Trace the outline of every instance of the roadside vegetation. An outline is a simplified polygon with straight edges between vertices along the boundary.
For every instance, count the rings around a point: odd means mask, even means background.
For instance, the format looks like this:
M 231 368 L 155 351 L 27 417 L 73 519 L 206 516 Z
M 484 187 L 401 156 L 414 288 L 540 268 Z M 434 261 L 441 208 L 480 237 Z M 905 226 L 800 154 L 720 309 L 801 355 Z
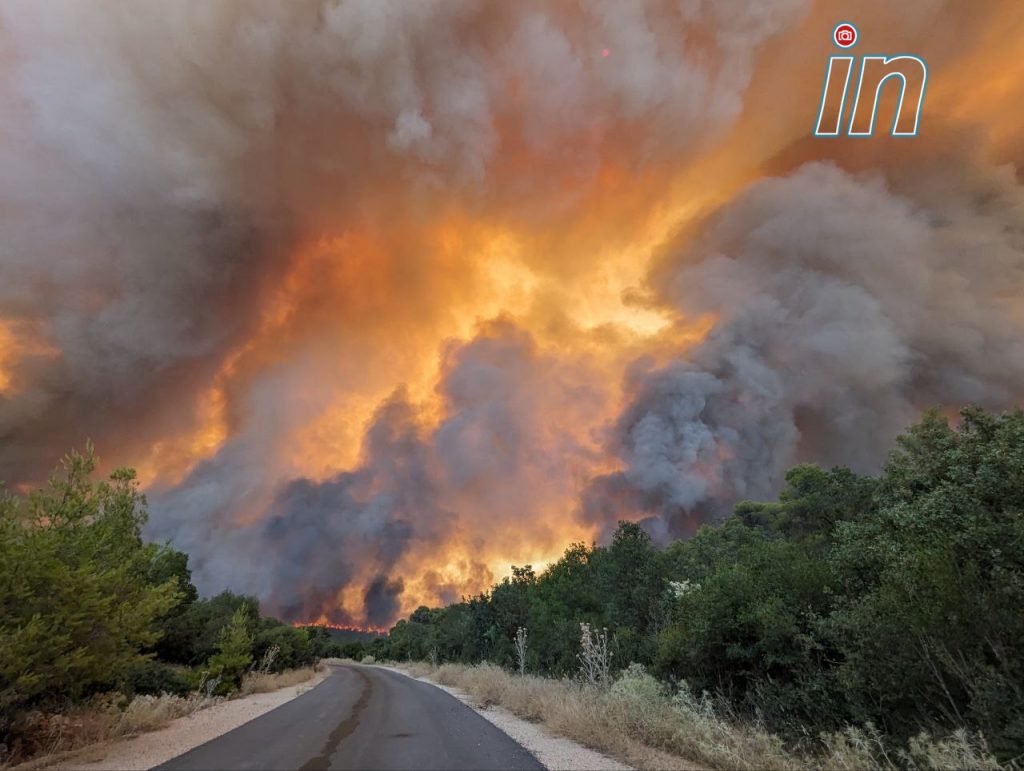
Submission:
M 878 478 L 804 464 L 790 470 L 778 502 L 741 502 L 727 520 L 658 551 L 640 525 L 622 522 L 607 548 L 576 544 L 538 576 L 529 566 L 519 567 L 490 591 L 444 608 L 421 608 L 363 649 L 364 656 L 418 663 L 440 680 L 605 751 L 641 763 L 645 749 L 717 768 L 1020 767 L 1024 753 L 1024 422 L 1024 412 L 994 415 L 972 408 L 963 411 L 955 428 L 939 413 L 930 413 L 903 435 Z
M 323 628 L 299 629 L 260 614 L 257 599 L 225 592 L 210 599 L 199 599 L 185 554 L 162 545 L 145 542 L 140 532 L 146 518 L 145 503 L 131 470 L 117 469 L 107 481 L 93 481 L 96 460 L 90 447 L 84 454 L 71 453 L 45 488 L 20 497 L 0 489 L 0 765 L 156 727 L 229 696 L 267 690 L 311 677 L 317 659 L 341 652 Z
M 444 664 L 437 667 L 425 662 L 397 665 L 409 673 L 466 692 L 478 706 L 498 705 L 525 719 L 542 723 L 557 733 L 643 769 L 715 769 L 797 771 L 827 769 L 856 771 L 872 768 L 998 769 L 999 765 L 982 741 L 963 732 L 954 732 L 941 739 L 923 732 L 902 748 L 892 748 L 872 725 L 821 734 L 813 744 L 789 745 L 758 722 L 722 712 L 707 696 L 696 697 L 685 688 L 674 693 L 636 664 L 616 674 L 607 687 L 596 687 L 578 678 L 553 678 L 516 674 L 488 662 L 476 665 Z

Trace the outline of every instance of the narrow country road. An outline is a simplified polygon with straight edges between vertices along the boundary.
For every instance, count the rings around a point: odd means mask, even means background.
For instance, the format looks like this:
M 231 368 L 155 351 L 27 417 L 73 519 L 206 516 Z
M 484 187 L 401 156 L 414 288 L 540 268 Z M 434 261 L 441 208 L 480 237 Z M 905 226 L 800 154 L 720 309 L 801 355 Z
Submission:
M 334 666 L 332 675 L 310 691 L 252 721 L 163 764 L 160 769 L 190 770 L 225 769 L 300 769 L 304 771 L 323 771 L 338 769 L 543 769 L 539 762 L 521 746 L 461 702 L 438 688 L 387 670 L 369 666 Z

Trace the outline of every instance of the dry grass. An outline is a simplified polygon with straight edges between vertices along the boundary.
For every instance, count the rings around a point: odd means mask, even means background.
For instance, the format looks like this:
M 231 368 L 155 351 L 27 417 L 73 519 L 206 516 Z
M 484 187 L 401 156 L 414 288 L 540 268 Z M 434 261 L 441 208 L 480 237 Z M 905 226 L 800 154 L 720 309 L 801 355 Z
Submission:
M 185 717 L 222 701 L 221 697 L 209 697 L 196 692 L 186 697 L 182 697 L 164 694 L 158 696 L 142 695 L 134 697 L 121 714 L 109 738 L 132 735 L 158 729 L 181 717 Z
M 802 755 L 787 748 L 781 739 L 753 723 L 727 720 L 716 714 L 708 699 L 698 698 L 684 690 L 670 697 L 656 680 L 635 665 L 619 677 L 610 688 L 603 689 L 573 681 L 514 675 L 492 665 L 465 666 L 447 664 L 435 669 L 424 663 L 398 665 L 413 676 L 430 676 L 443 685 L 460 688 L 483 706 L 497 704 L 528 720 L 543 723 L 554 732 L 640 768 L 692 768 L 696 765 L 716 769 L 778 769 L 782 771 L 824 768 L 840 770 L 875 768 L 998 768 L 981 739 L 959 732 L 937 741 L 923 734 L 895 756 L 887 754 L 879 734 L 869 726 L 823 736 L 815 751 Z
M 25 771 L 47 765 L 59 756 L 119 738 L 157 730 L 176 720 L 223 701 L 223 697 L 212 697 L 196 692 L 186 697 L 163 694 L 158 696 L 140 695 L 128 700 L 123 695 L 115 693 L 98 696 L 62 714 L 32 713 L 27 715 L 19 731 L 18 743 L 7 760 L 8 764 L 21 763 Z M 310 667 L 276 674 L 251 673 L 244 678 L 236 697 L 269 692 L 306 682 L 313 678 L 316 670 Z M 0 758 L 0 769 L 8 768 L 4 758 Z
M 139 695 L 129 701 L 119 694 L 103 694 L 62 714 L 29 713 L 20 728 L 18 741 L 9 759 L 10 763 L 32 760 L 25 768 L 32 768 L 44 765 L 57 756 L 114 739 L 160 729 L 176 719 L 213 705 L 223 699 L 195 693 L 187 697 L 164 694 L 159 696 Z
M 245 696 L 256 693 L 265 693 L 306 682 L 315 676 L 315 670 L 311 667 L 289 670 L 279 673 L 270 673 L 254 672 L 247 675 L 243 678 L 238 694 L 240 696 Z
M 432 677 L 435 679 L 439 669 L 426 662 L 402 662 L 391 665 L 398 668 L 414 677 Z M 456 665 L 444 665 L 444 667 L 452 667 Z

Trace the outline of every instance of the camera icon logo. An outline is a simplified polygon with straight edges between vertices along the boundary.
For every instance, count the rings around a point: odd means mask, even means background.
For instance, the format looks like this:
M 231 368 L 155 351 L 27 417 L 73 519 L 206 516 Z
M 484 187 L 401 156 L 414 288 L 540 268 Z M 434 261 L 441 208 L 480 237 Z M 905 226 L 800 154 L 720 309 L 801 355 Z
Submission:
M 836 26 L 833 32 L 833 40 L 836 46 L 845 49 L 850 48 L 856 44 L 858 36 L 858 32 L 854 26 L 847 21 Z

